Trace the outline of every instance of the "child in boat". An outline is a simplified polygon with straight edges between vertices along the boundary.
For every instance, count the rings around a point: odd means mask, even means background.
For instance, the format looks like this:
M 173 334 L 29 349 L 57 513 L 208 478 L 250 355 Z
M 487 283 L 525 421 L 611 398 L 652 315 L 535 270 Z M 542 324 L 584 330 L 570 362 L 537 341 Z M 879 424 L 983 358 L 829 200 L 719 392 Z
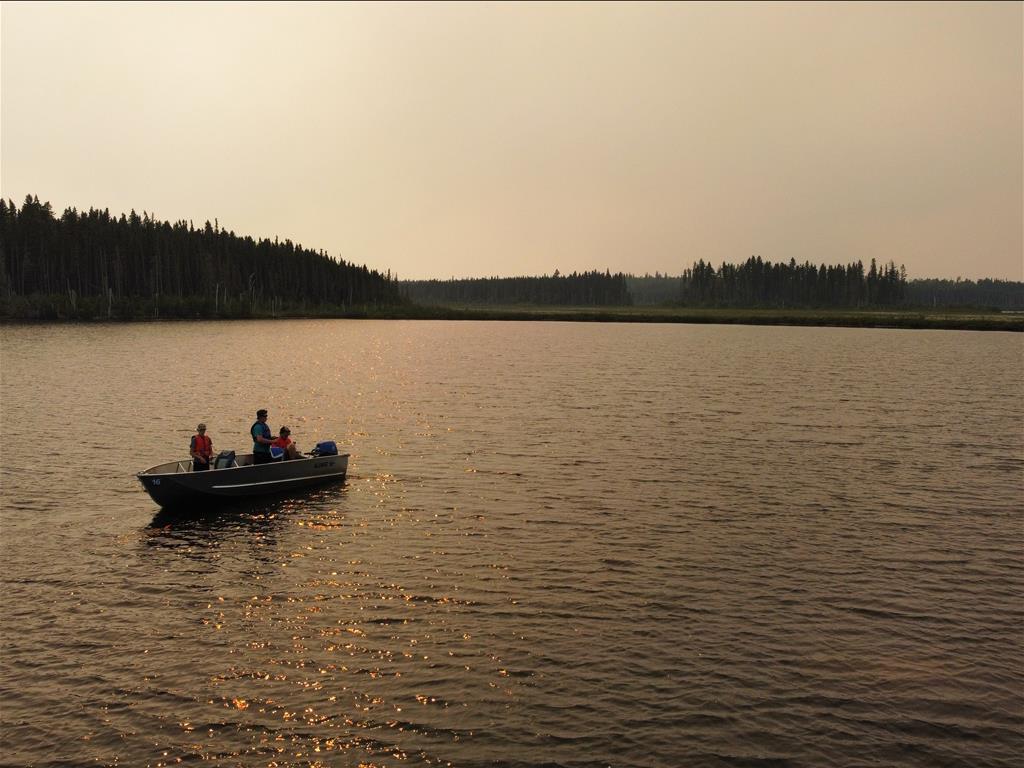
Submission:
M 280 453 L 279 460 L 295 459 L 300 458 L 296 444 L 290 438 L 290 431 L 288 427 L 282 426 L 279 432 L 279 437 L 275 439 L 271 442 L 271 452 L 276 458 L 278 453 Z

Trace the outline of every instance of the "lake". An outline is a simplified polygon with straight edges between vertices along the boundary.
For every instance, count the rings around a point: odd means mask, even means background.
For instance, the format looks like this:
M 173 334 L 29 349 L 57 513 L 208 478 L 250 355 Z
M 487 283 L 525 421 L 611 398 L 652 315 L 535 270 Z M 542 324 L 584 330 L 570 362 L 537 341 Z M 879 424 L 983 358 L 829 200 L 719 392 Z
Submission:
M 1024 335 L 948 331 L 590 323 L 295 321 L 0 326 L 0 413 L 6 440 L 2 478 L 3 642 L 0 676 L 3 765 L 449 766 L 1020 766 L 1024 740 Z M 162 515 L 135 479 L 136 471 L 186 455 L 196 422 L 205 421 L 216 449 L 250 450 L 248 430 L 257 408 L 268 408 L 273 431 L 285 423 L 302 449 L 332 438 L 351 456 L 347 483 L 183 519 Z

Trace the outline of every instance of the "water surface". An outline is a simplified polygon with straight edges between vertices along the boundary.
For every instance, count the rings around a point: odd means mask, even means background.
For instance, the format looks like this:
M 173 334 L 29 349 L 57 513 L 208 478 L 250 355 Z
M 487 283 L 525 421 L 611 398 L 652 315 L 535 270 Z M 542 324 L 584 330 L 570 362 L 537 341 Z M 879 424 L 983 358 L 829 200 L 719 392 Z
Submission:
M 1002 333 L 573 323 L 284 321 L 0 327 L 0 413 L 6 440 L 2 476 L 3 652 L 0 658 L 0 713 L 4 765 L 453 766 L 1019 766 L 1024 748 L 1024 522 L 1024 339 Z M 305 448 L 331 437 L 352 455 L 348 483 L 181 520 L 159 515 L 133 473 L 186 454 L 193 426 L 205 420 L 216 449 L 247 450 L 248 426 L 261 406 Z

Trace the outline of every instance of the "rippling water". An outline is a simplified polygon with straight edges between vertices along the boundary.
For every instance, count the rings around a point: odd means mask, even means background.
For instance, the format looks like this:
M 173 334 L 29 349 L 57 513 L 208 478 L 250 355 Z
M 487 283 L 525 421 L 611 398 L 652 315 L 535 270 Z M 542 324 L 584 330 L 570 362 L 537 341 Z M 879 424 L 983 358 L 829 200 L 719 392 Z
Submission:
M 1021 766 L 1024 738 L 1024 338 L 999 333 L 610 324 L 290 321 L 0 327 L 3 451 L 0 763 L 13 766 L 210 764 L 228 766 Z M 301 448 L 333 437 L 352 454 L 348 483 L 183 520 L 159 515 L 133 473 L 185 454 L 194 423 L 206 421 L 216 449 L 248 449 L 247 430 L 257 407 L 269 408 L 271 426 L 288 424 Z

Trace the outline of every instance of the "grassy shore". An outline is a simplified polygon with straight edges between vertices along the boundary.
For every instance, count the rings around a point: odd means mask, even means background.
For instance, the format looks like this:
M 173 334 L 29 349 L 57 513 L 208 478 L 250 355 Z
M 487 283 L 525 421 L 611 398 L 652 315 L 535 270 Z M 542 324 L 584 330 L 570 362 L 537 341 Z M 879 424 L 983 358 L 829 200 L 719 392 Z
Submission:
M 454 306 L 405 307 L 395 313 L 396 317 L 431 319 L 518 320 L 719 324 L 855 327 L 931 329 L 1024 331 L 1024 314 L 989 311 L 948 309 L 872 310 L 784 309 L 709 309 L 674 307 L 562 307 L 536 306 Z
M 203 307 L 162 307 L 158 314 L 143 304 L 128 306 L 112 317 L 99 312 L 74 311 L 57 303 L 62 297 L 54 297 L 54 301 L 39 305 L 34 312 L 11 312 L 0 304 L 0 322 L 82 322 L 220 319 L 284 319 L 295 318 L 318 319 L 343 318 L 366 319 L 482 320 L 665 323 L 769 325 L 880 328 L 1024 331 L 1024 313 L 958 309 L 856 310 L 802 309 L 712 309 L 677 307 L 572 307 L 523 305 L 501 306 L 464 305 L 429 306 L 415 305 L 350 307 L 279 308 L 273 313 L 258 308 L 240 315 L 214 314 Z

